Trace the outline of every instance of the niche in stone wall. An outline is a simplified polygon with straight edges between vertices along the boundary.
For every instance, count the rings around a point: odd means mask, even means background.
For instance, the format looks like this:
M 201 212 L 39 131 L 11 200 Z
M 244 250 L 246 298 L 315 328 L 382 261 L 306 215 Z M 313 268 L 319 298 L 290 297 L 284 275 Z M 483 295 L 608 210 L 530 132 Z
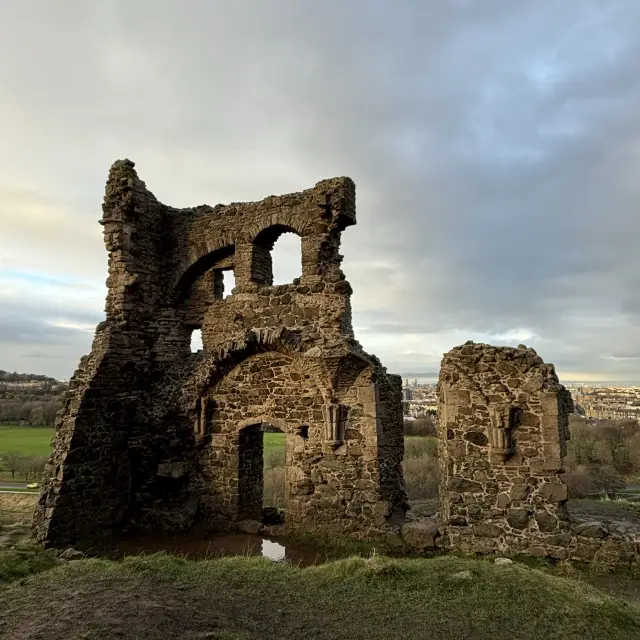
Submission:
M 302 272 L 302 246 L 300 237 L 292 228 L 282 225 L 275 225 L 264 230 L 255 238 L 253 245 L 252 280 L 260 284 L 275 285 L 287 284 L 300 277 Z
M 493 405 L 489 407 L 490 418 L 489 437 L 490 453 L 493 460 L 499 462 L 503 462 L 509 459 L 515 453 L 515 433 L 520 424 L 522 413 L 521 407 L 505 404 L 503 405 Z

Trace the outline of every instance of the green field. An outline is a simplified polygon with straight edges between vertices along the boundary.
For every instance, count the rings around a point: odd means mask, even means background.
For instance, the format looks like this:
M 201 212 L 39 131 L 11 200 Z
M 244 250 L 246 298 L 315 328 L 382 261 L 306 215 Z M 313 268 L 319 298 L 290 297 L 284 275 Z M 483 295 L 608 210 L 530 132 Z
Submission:
M 264 446 L 265 452 L 276 449 L 284 447 L 285 443 L 285 435 L 282 433 L 264 433 Z
M 55 431 L 53 428 L 38 427 L 4 426 L 0 426 L 0 456 L 9 452 L 16 452 L 24 456 L 49 456 L 51 449 L 51 439 Z
M 48 456 L 51 451 L 50 441 L 56 431 L 52 428 L 9 426 L 0 426 L 0 456 L 9 452 L 16 452 L 24 456 Z M 264 444 L 266 450 L 279 448 L 284 446 L 284 433 L 264 433 Z

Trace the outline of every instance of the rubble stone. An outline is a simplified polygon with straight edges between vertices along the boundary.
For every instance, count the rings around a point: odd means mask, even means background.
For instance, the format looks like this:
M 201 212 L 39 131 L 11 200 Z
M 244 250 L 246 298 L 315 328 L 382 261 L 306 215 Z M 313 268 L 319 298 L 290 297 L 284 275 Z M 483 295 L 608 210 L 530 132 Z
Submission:
M 409 547 L 418 550 L 432 549 L 437 547 L 436 540 L 438 536 L 438 532 L 439 526 L 437 522 L 427 521 L 406 522 L 402 527 L 402 538 Z

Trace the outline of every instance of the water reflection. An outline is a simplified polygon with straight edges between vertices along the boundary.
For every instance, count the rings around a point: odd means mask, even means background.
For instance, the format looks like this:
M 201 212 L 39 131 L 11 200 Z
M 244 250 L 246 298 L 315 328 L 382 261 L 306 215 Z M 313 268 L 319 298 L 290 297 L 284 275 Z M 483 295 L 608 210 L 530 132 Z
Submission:
M 277 562 L 284 562 L 301 566 L 307 566 L 324 562 L 342 556 L 332 553 L 330 558 L 325 551 L 321 551 L 308 544 L 281 539 L 277 542 L 257 535 L 241 534 L 231 534 L 219 535 L 202 532 L 188 532 L 177 534 L 139 534 L 123 539 L 109 556 L 118 560 L 126 556 L 162 552 L 192 560 L 211 559 L 218 557 L 238 555 L 261 556 Z
M 272 541 L 268 539 L 262 539 L 262 555 L 265 557 L 278 562 L 286 561 L 286 547 L 276 542 Z

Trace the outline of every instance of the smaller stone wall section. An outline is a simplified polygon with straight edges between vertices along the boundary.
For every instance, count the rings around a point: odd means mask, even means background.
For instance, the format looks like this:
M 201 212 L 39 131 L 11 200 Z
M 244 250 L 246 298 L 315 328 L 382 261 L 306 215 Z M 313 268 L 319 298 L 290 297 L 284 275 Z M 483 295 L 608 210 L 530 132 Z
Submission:
M 439 411 L 438 428 L 441 470 L 440 491 L 440 513 L 432 523 L 407 523 L 403 534 L 408 544 L 414 547 L 420 531 L 431 533 L 431 538 L 420 543 L 424 549 L 435 547 L 482 553 L 517 554 L 594 562 L 614 566 L 638 566 L 640 557 L 640 529 L 627 523 L 579 522 L 570 517 L 566 508 L 568 490 L 562 479 L 564 458 L 569 437 L 568 418 L 573 409 L 573 402 L 569 393 L 559 381 L 552 364 L 547 364 L 533 350 L 521 345 L 517 348 L 491 346 L 470 341 L 446 354 L 442 360 L 439 382 Z

